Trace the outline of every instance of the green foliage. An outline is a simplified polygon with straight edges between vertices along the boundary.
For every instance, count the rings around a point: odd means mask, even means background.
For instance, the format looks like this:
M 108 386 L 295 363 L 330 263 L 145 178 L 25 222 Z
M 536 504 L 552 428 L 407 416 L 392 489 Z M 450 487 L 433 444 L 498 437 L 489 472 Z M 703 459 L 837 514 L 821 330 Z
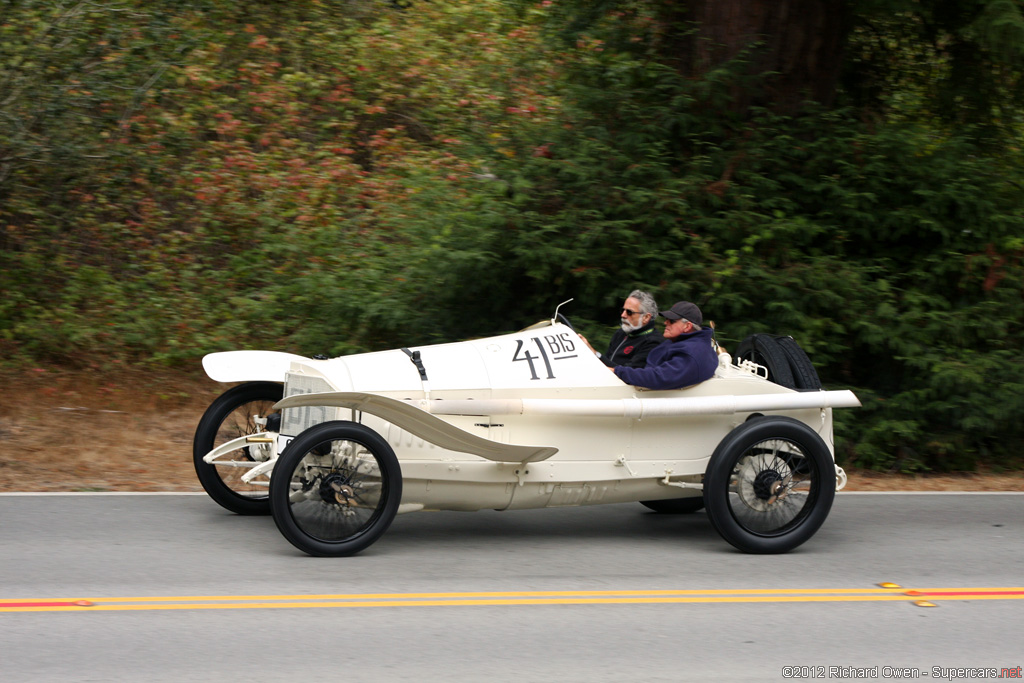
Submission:
M 514 155 L 511 130 L 547 118 L 558 103 L 533 79 L 549 67 L 530 27 L 513 25 L 492 3 L 458 2 L 398 10 L 389 2 L 321 2 L 277 6 L 125 1 L 65 7 L 56 3 L 25 4 L 3 25 L 11 54 L 31 53 L 51 39 L 53 69 L 16 61 L 0 78 L 20 85 L 1 113 L 18 124 L 0 142 L 8 173 L 0 178 L 4 287 L 19 294 L 5 300 L 0 334 L 30 356 L 71 359 L 86 351 L 178 362 L 208 350 L 244 346 L 289 346 L 310 352 L 367 350 L 385 344 L 398 331 L 431 340 L 459 328 L 440 323 L 466 278 L 485 290 L 489 281 L 467 273 L 494 258 L 486 255 L 489 233 L 474 234 L 476 210 L 486 211 L 487 199 L 471 196 L 487 169 L 457 153 L 478 147 Z M 430 285 L 452 283 L 452 294 L 429 295 Z M 85 272 L 107 275 L 98 292 Z M 69 110 L 110 114 L 73 119 Z
M 860 106 L 882 111 L 889 117 L 927 121 L 963 136 L 968 125 L 971 136 L 998 145 L 1004 136 L 1020 134 L 1020 111 L 1024 98 L 1024 6 L 1017 0 L 860 0 L 850 34 L 850 56 L 844 80 L 850 100 Z
M 587 73 L 573 80 L 569 131 L 551 133 L 550 155 L 500 169 L 512 188 L 518 242 L 512 253 L 530 279 L 519 290 L 524 301 L 551 304 L 551 290 L 576 294 L 580 317 L 608 319 L 631 285 L 645 284 L 665 303 L 684 297 L 698 302 L 719 325 L 719 338 L 730 347 L 752 332 L 791 334 L 809 351 L 827 385 L 855 387 L 866 408 L 840 415 L 841 432 L 855 445 L 841 455 L 860 466 L 908 470 L 969 468 L 977 460 L 1018 463 L 1024 401 L 1018 391 L 1022 372 L 1012 360 L 1021 350 L 1023 234 L 1019 145 L 996 152 L 977 145 L 974 131 L 939 135 L 925 123 L 901 120 L 867 127 L 850 111 L 809 111 L 798 117 L 779 117 L 762 110 L 742 125 L 725 117 L 717 95 L 729 81 L 694 83 L 652 63 L 606 50 L 577 62 Z
M 659 22 L 658 5 L 641 1 L 599 3 L 422 2 L 400 9 L 386 0 L 250 3 L 118 1 L 66 4 L 51 2 L 7 3 L 0 25 L 0 157 L 0 347 L 8 357 L 69 362 L 100 355 L 133 362 L 192 363 L 205 352 L 238 348 L 270 348 L 331 355 L 442 341 L 516 329 L 551 314 L 558 302 L 576 298 L 564 311 L 598 345 L 608 335 L 623 297 L 634 287 L 650 289 L 665 306 L 680 298 L 699 302 L 729 349 L 753 331 L 791 334 L 807 349 L 828 387 L 854 387 L 865 408 L 837 413 L 840 455 L 846 463 L 908 471 L 1019 464 L 1024 373 L 1020 368 L 1024 239 L 1020 123 L 1004 105 L 1015 97 L 1018 3 L 978 2 L 948 16 L 946 2 L 906 3 L 896 15 L 864 0 L 853 45 L 863 78 L 845 93 L 856 108 L 825 110 L 808 105 L 798 117 L 732 106 L 736 91 L 755 86 L 741 58 L 688 78 L 663 57 L 673 28 Z M 958 58 L 951 45 L 973 45 L 991 68 L 985 117 L 936 105 L 951 88 Z

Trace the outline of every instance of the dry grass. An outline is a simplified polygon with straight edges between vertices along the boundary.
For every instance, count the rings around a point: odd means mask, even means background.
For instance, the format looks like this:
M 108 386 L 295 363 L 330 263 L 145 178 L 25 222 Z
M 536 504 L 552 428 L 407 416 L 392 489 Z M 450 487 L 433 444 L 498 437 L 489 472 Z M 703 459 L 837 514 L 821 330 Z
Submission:
M 844 491 L 998 491 L 1019 492 L 1024 491 L 1024 472 L 1019 471 L 996 474 L 987 472 L 919 475 L 885 474 L 876 472 L 853 470 L 846 468 L 849 479 Z
M 191 440 L 196 425 L 205 408 L 224 388 L 198 374 L 192 376 L 168 373 L 157 375 L 135 371 L 70 371 L 53 368 L 41 368 L 29 371 L 0 371 L 3 393 L 0 397 L 0 491 L 201 491 L 191 460 Z
M 202 491 L 192 467 L 191 442 L 196 425 L 207 405 L 225 389 L 200 374 L 168 373 L 156 374 L 127 369 L 73 371 L 51 367 L 20 371 L 0 370 L 0 491 Z M 847 491 L 905 490 L 1024 491 L 1024 471 L 1006 474 L 892 475 L 850 470 Z

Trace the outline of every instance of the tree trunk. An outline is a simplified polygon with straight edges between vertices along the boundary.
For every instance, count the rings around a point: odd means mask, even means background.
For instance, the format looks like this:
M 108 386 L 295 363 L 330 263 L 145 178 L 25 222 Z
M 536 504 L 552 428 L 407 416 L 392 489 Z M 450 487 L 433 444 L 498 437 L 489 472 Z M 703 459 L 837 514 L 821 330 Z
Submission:
M 681 71 L 689 76 L 699 77 L 737 57 L 743 57 L 750 64 L 744 73 L 754 76 L 762 75 L 759 91 L 738 87 L 734 89 L 735 107 L 742 112 L 753 105 L 766 106 L 781 113 L 796 113 L 808 99 L 828 106 L 833 102 L 842 64 L 843 50 L 850 25 L 849 0 L 676 0 L 667 4 L 669 25 L 679 38 L 669 40 L 668 48 Z

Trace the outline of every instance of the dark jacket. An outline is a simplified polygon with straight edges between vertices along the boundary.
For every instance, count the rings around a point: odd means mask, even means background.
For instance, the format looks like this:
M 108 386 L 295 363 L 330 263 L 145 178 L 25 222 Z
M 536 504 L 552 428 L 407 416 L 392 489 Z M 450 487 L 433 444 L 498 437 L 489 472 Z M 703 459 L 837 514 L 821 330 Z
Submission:
M 638 330 L 628 333 L 624 332 L 621 328 L 615 332 L 605 353 L 599 357 L 605 365 L 610 367 L 623 366 L 634 368 L 641 368 L 645 367 L 649 353 L 660 344 L 663 339 L 655 330 L 655 319 Z
M 627 384 L 658 390 L 675 389 L 696 384 L 712 377 L 718 365 L 717 355 L 712 347 L 712 329 L 704 328 L 698 331 L 665 341 L 654 349 L 648 356 L 646 368 L 614 367 L 614 373 Z

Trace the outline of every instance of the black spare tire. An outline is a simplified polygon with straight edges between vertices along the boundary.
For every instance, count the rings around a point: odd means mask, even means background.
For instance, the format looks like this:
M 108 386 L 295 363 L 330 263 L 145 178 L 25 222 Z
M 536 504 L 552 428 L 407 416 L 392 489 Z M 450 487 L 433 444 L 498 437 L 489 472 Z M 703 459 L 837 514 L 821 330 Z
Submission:
M 747 360 L 763 366 L 767 369 L 769 380 L 782 386 L 800 391 L 819 391 L 823 386 L 808 356 L 792 337 L 758 333 L 749 336 L 738 345 L 736 353 L 736 362 Z

